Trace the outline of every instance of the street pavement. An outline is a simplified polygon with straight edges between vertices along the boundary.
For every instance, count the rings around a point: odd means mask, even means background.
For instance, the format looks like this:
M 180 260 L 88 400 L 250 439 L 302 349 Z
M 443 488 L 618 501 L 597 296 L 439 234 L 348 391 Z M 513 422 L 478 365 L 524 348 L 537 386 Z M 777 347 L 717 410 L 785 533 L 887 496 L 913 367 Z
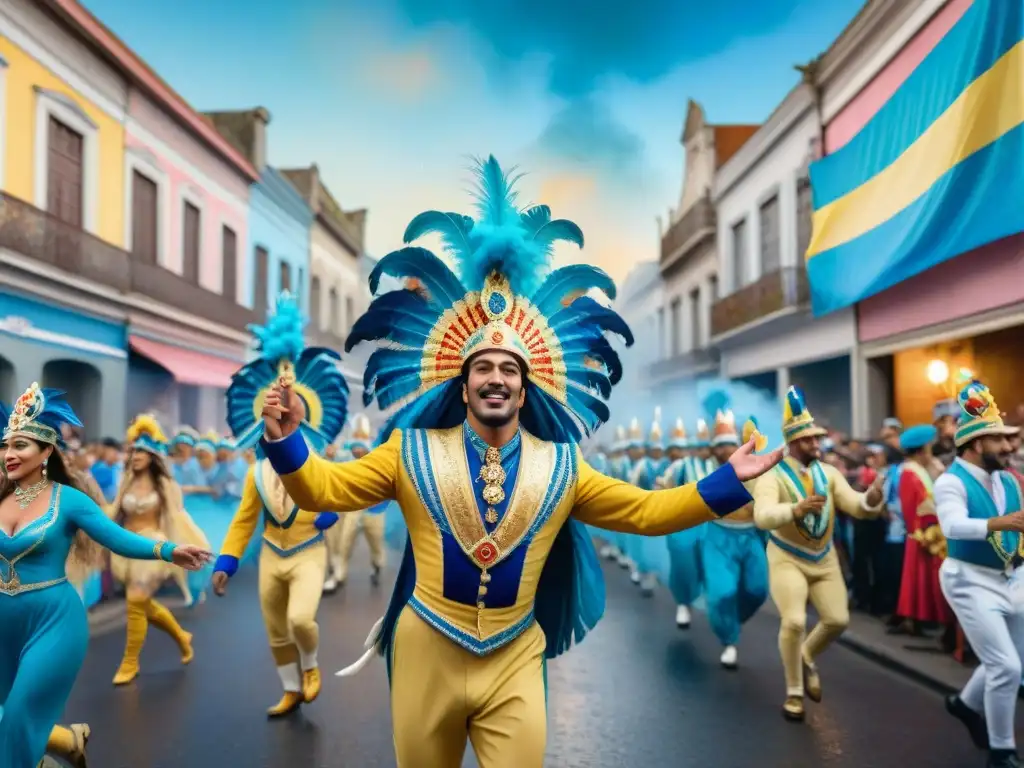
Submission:
M 698 768 L 871 766 L 982 766 L 985 755 L 974 750 L 961 726 L 945 713 L 941 696 L 839 645 L 822 658 L 824 702 L 810 707 L 806 724 L 786 724 L 779 711 L 784 689 L 776 642 L 777 618 L 764 610 L 747 624 L 740 648 L 741 669 L 731 672 L 718 667 L 719 649 L 702 614 L 685 633 L 673 626 L 674 609 L 667 594 L 644 600 L 622 570 L 607 566 L 608 604 L 605 618 L 584 643 L 550 665 L 549 744 L 547 765 L 553 768 Z M 152 627 L 142 658 L 143 674 L 129 687 L 116 689 L 110 684 L 123 648 L 123 629 L 95 636 L 66 713 L 67 722 L 88 721 L 94 729 L 89 751 L 91 768 L 289 768 L 297 766 L 332 768 L 392 768 L 394 762 L 384 663 L 376 661 L 355 678 L 337 679 L 331 673 L 359 657 L 367 632 L 383 611 L 391 588 L 371 588 L 365 561 L 359 556 L 345 590 L 322 601 L 320 661 L 325 675 L 322 697 L 290 720 L 268 722 L 263 711 L 280 696 L 259 612 L 254 572 L 242 572 L 232 581 L 228 596 L 177 614 L 195 637 L 196 660 L 184 669 L 170 640 Z M 477 765 L 469 753 L 463 766 Z

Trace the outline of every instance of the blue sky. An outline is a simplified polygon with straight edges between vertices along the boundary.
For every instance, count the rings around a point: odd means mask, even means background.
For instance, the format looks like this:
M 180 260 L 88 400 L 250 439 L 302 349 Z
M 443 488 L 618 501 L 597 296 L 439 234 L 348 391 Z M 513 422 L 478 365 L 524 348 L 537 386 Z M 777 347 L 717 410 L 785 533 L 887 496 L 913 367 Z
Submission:
M 367 249 L 379 257 L 399 245 L 404 226 L 417 212 L 431 208 L 468 211 L 469 157 L 489 154 L 527 173 L 520 186 L 525 201 L 549 203 L 557 216 L 573 219 L 583 227 L 588 242 L 584 254 L 564 253 L 560 257 L 597 263 L 621 280 L 635 262 L 658 257 L 656 217 L 675 205 L 682 183 L 683 153 L 679 141 L 688 98 L 701 102 L 711 123 L 755 123 L 764 120 L 799 78 L 792 67 L 823 51 L 862 5 L 862 0 L 640 0 L 611 4 L 571 0 L 294 0 L 288 3 L 245 0 L 176 0 L 172 4 L 127 0 L 86 0 L 85 4 L 199 110 L 267 107 L 272 115 L 268 142 L 270 163 L 282 168 L 317 163 L 343 208 L 369 208 Z

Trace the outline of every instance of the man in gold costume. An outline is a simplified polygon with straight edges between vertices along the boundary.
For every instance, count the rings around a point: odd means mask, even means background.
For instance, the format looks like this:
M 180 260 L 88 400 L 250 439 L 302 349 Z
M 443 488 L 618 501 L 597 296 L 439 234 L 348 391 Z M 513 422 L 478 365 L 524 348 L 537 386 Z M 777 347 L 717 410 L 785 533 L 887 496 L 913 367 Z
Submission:
M 785 718 L 798 723 L 804 719 L 804 693 L 814 702 L 822 701 L 821 679 L 814 661 L 849 625 L 848 594 L 838 558 L 832 544 L 837 510 L 860 519 L 879 515 L 884 507 L 880 478 L 865 494 L 854 491 L 838 469 L 821 461 L 820 440 L 828 431 L 816 425 L 799 388 L 789 387 L 784 405 L 783 432 L 789 452 L 784 461 L 757 481 L 754 493 L 754 521 L 759 528 L 770 531 L 767 549 L 770 594 L 781 616 L 779 647 L 785 673 L 786 695 L 782 710 Z M 806 606 L 809 599 L 820 619 L 806 639 Z
M 585 264 L 545 273 L 554 239 L 583 243 L 575 223 L 552 219 L 546 205 L 518 211 L 511 183 L 492 157 L 479 168 L 479 220 L 432 211 L 416 217 L 404 235 L 407 243 L 431 231 L 441 231 L 461 269 L 459 277 L 431 252 L 410 246 L 381 259 L 370 278 L 374 294 L 381 274 L 418 278 L 426 291 L 397 290 L 378 296 L 350 333 L 348 346 L 371 339 L 385 342 L 368 360 L 366 399 L 375 398 L 382 408 L 400 404 L 383 431 L 383 444 L 358 461 L 337 464 L 316 457 L 299 431 L 303 400 L 285 381 L 265 397 L 263 449 L 293 498 L 304 508 L 349 511 L 396 499 L 410 532 L 390 607 L 373 632 L 366 656 L 344 673 L 354 672 L 377 651 L 388 660 L 397 764 L 401 768 L 460 768 L 468 737 L 481 768 L 541 768 L 546 744 L 545 659 L 560 654 L 592 628 L 603 612 L 603 578 L 586 525 L 635 534 L 662 535 L 730 513 L 752 500 L 741 484 L 777 464 L 782 453 L 754 456 L 751 445 L 740 448 L 729 463 L 698 484 L 662 491 L 644 491 L 596 472 L 584 462 L 576 442 L 609 418 L 604 400 L 622 370 L 605 330 L 633 339 L 622 318 L 585 295 L 564 306 L 564 297 L 593 288 L 615 293 L 605 273 Z
M 234 575 L 261 517 L 264 521 L 263 546 L 259 561 L 259 596 L 271 650 L 284 691 L 281 700 L 267 711 L 270 718 L 282 717 L 317 699 L 322 685 L 318 664 L 319 628 L 316 619 L 325 575 L 326 555 L 323 532 L 338 521 L 338 515 L 314 511 L 329 508 L 296 504 L 266 459 L 251 465 L 245 478 L 242 498 L 216 563 L 213 583 L 216 595 L 224 596 L 229 577 Z M 320 451 L 337 437 L 345 423 L 348 389 L 337 363 L 338 355 L 324 348 L 305 348 L 303 338 L 304 321 L 293 298 L 287 292 L 278 299 L 276 311 L 264 328 L 254 328 L 260 357 L 237 372 L 227 394 L 229 424 L 240 448 L 247 448 L 259 438 L 261 422 L 257 418 L 265 393 L 282 378 L 300 395 L 303 406 L 300 437 Z

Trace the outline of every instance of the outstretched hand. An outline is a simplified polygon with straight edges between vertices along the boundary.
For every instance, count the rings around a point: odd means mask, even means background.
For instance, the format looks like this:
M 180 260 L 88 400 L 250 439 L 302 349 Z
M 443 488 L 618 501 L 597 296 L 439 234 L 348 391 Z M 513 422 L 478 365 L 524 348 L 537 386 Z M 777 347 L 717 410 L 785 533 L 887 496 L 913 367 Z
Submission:
M 195 546 L 177 546 L 172 553 L 172 560 L 174 564 L 188 571 L 198 571 L 205 565 L 213 561 L 213 556 L 211 552 Z
M 289 387 L 277 384 L 266 395 L 263 403 L 262 414 L 264 422 L 264 432 L 269 440 L 278 440 L 288 436 L 295 432 L 299 427 L 304 414 L 304 407 L 301 399 L 297 393 Z
M 760 476 L 778 464 L 783 458 L 783 447 L 765 454 L 755 454 L 755 439 L 752 438 L 733 453 L 729 460 L 739 480 L 744 481 L 750 480 Z

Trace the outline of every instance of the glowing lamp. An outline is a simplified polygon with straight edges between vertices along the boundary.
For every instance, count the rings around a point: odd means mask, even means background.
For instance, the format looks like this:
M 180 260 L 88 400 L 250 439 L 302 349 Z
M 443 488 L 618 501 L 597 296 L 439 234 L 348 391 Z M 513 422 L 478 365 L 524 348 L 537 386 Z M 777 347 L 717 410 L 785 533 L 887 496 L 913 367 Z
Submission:
M 948 381 L 949 375 L 949 367 L 944 361 L 937 359 L 933 359 L 928 364 L 926 370 L 926 378 L 934 385 L 940 385 Z

